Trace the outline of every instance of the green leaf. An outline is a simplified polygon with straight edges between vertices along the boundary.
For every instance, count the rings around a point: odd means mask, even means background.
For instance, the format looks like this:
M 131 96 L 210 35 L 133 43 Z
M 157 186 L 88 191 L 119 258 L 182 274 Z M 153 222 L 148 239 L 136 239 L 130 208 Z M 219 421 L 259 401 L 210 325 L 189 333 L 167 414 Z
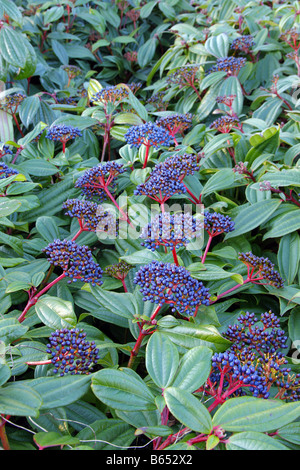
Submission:
M 22 102 L 19 108 L 19 116 L 22 122 L 26 128 L 32 123 L 33 119 L 36 114 L 38 110 L 40 105 L 40 101 L 38 96 L 32 96 L 25 98 Z
M 21 384 L 19 381 L 14 383 L 9 383 L 3 386 L 0 390 L 0 414 L 6 415 L 17 416 L 25 416 L 38 417 L 40 408 L 42 403 L 42 399 L 38 392 L 31 387 L 27 385 Z
M 51 431 L 49 432 L 38 432 L 34 434 L 34 440 L 38 447 L 42 449 L 50 447 L 58 446 L 62 447 L 67 445 L 70 446 L 75 446 L 81 443 L 78 438 L 67 435 L 62 435 L 57 432 Z
M 265 434 L 260 432 L 251 431 L 249 432 L 242 432 L 231 435 L 226 443 L 226 449 L 229 450 L 258 451 L 265 450 L 263 451 L 290 450 L 275 439 Z
M 300 212 L 297 208 L 296 210 L 292 207 L 290 211 L 282 214 L 275 218 L 274 218 L 271 229 L 264 234 L 263 239 L 264 240 L 271 238 L 283 237 L 283 236 L 299 230 L 300 226 Z
M 67 328 L 71 328 L 75 327 L 77 323 L 77 319 L 71 302 L 56 297 L 50 296 L 42 296 L 35 305 L 35 309 L 37 314 L 39 318 L 45 325 L 55 329 Z
M 134 433 L 134 428 L 120 419 L 109 419 L 99 419 L 92 422 L 78 433 L 77 436 L 81 441 L 88 441 L 94 450 L 114 451 L 129 447 L 135 438 Z
M 137 305 L 136 300 L 133 294 L 129 293 L 121 293 L 106 291 L 98 286 L 90 286 L 91 292 L 101 307 L 105 308 L 107 311 L 111 311 L 115 315 L 117 315 L 124 318 L 132 320 L 134 314 L 137 310 Z
M 203 385 L 207 379 L 210 373 L 211 367 L 212 350 L 204 346 L 199 346 L 191 349 L 184 354 L 180 362 L 176 376 L 172 382 L 172 386 L 191 392 L 195 391 Z
M 165 388 L 169 386 L 173 379 L 179 363 L 179 355 L 176 346 L 170 341 L 168 337 L 156 331 L 150 338 L 147 344 L 146 351 L 146 367 L 150 376 L 156 385 L 161 388 Z
M 264 153 L 271 154 L 275 153 L 279 145 L 279 129 L 275 127 L 270 127 L 264 131 L 260 134 L 255 134 L 250 137 L 250 144 L 254 147 L 249 150 L 245 158 L 245 161 L 250 162 L 248 166 L 252 165 L 255 159 L 259 157 Z
M 300 186 L 300 170 L 296 169 L 292 169 L 290 170 L 284 170 L 273 172 L 268 172 L 264 173 L 260 179 L 260 181 L 266 181 L 270 182 L 271 186 L 275 188 L 289 186 L 296 186 L 296 187 Z
M 194 431 L 201 433 L 209 434 L 212 429 L 212 422 L 211 417 L 206 407 L 190 392 L 174 387 L 166 388 L 163 393 L 166 403 L 170 411 L 180 423 Z
M 229 188 L 233 185 L 234 181 L 234 174 L 232 170 L 232 169 L 227 168 L 229 169 L 222 169 L 218 171 L 212 176 L 209 179 L 202 189 L 202 197 L 206 196 L 216 191 L 221 190 L 228 188 Z
M 56 408 L 66 406 L 77 401 L 89 390 L 91 379 L 90 375 L 68 375 L 61 377 L 41 377 L 25 381 L 25 385 L 29 385 L 42 397 L 42 403 L 41 410 L 48 410 L 52 408 Z
M 36 223 L 36 229 L 40 235 L 44 238 L 44 240 L 50 243 L 55 239 L 59 239 L 60 238 L 60 234 L 57 226 L 53 218 L 48 216 L 42 216 L 37 218 Z
M 187 321 L 177 319 L 178 323 L 175 327 L 168 328 L 163 327 L 163 323 L 159 323 L 159 331 L 160 331 L 168 335 L 169 339 L 175 343 L 180 348 L 180 352 L 185 352 L 187 350 L 197 346 L 206 346 L 210 348 L 214 351 L 222 351 L 232 344 L 220 335 L 219 331 L 214 326 L 210 325 L 205 326 L 193 324 Z
M 229 44 L 229 39 L 227 34 L 223 33 L 209 37 L 205 43 L 205 47 L 208 52 L 212 55 L 218 58 L 223 58 L 228 56 Z
M 125 411 L 152 410 L 156 409 L 154 397 L 147 386 L 143 381 L 138 374 L 131 370 L 124 369 L 120 370 L 110 369 L 102 369 L 93 376 L 92 381 L 92 389 L 97 398 L 110 407 L 117 410 Z
M 224 430 L 236 432 L 243 431 L 249 431 L 266 432 L 271 431 L 290 423 L 295 420 L 300 416 L 300 406 L 299 402 L 285 403 L 279 400 L 275 400 L 250 397 L 236 397 L 228 400 L 218 409 L 214 416 L 213 421 L 214 426 L 221 426 Z
M 25 66 L 27 53 L 27 49 L 24 43 L 24 39 L 21 33 L 20 33 L 9 27 L 6 26 L 1 29 L 0 34 L 0 47 L 1 53 L 6 61 L 14 66 L 23 68 Z
M 238 214 L 233 218 L 235 223 L 235 230 L 226 234 L 225 239 L 229 239 L 248 232 L 258 227 L 269 219 L 271 216 L 280 205 L 282 201 L 277 199 L 271 199 L 259 201 L 253 204 L 240 206 L 237 211 L 234 209 Z
M 299 262 L 300 258 L 300 238 L 297 232 L 293 232 L 283 236 L 279 243 L 278 255 L 277 256 L 279 268 L 280 273 L 283 278 L 288 284 L 292 284 L 298 271 Z
M 277 431 L 277 435 L 283 439 L 289 442 L 293 443 L 297 445 L 300 445 L 300 424 L 299 422 L 295 422 L 287 425 L 281 428 Z
M 33 176 L 38 176 L 42 177 L 54 175 L 56 173 L 58 173 L 58 168 L 54 165 L 52 163 L 48 162 L 45 160 L 27 160 L 29 161 L 22 162 L 19 166 L 20 170 Z
M 28 326 L 21 324 L 20 323 L 16 318 L 3 318 L 1 319 L 0 320 L 0 340 L 6 344 L 8 345 L 9 344 L 13 341 L 20 338 L 21 337 L 27 332 L 28 328 Z
M 20 207 L 21 203 L 17 200 L 12 199 L 4 197 L 0 199 L 0 217 L 5 217 L 11 214 L 17 210 Z
M 204 269 L 199 269 L 197 266 L 193 267 L 193 264 L 189 266 L 187 268 L 190 272 L 192 276 L 193 277 L 197 279 L 206 280 L 219 280 L 228 278 L 232 278 L 237 274 L 235 273 L 231 273 L 224 270 L 218 266 L 211 264 L 205 264 L 203 268 Z M 198 263 L 193 263 L 196 265 L 198 265 Z

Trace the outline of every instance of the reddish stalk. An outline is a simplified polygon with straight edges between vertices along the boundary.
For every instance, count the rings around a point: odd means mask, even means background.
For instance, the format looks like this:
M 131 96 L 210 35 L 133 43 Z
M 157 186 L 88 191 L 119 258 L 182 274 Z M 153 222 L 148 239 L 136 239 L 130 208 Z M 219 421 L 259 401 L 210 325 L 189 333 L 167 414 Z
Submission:
M 159 312 L 162 306 L 158 304 L 158 306 L 153 313 L 150 319 L 150 321 L 143 321 L 141 325 L 139 325 L 140 327 L 140 332 L 135 344 L 135 345 L 131 352 L 130 357 L 127 368 L 132 368 L 133 364 L 141 346 L 143 340 L 146 336 L 150 334 L 148 330 L 143 330 L 143 326 L 146 324 L 151 324 Z
M 206 263 L 205 262 L 206 257 L 210 247 L 212 239 L 213 239 L 213 236 L 211 235 L 209 235 L 209 238 L 203 255 L 201 259 L 202 264 Z
M 4 419 L 0 418 L 0 439 L 2 444 L 3 450 L 10 450 L 9 442 L 7 436 L 5 426 L 6 422 Z
M 146 150 L 144 163 L 142 168 L 144 168 L 142 169 L 146 168 L 148 160 L 149 154 L 150 145 L 148 144 L 143 144 L 146 146 Z

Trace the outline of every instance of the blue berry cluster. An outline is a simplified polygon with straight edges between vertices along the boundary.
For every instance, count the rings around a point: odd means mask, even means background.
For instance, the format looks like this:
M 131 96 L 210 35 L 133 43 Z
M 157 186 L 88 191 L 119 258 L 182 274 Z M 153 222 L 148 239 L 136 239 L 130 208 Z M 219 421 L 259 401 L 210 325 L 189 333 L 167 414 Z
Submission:
M 215 353 L 212 358 L 212 370 L 210 376 L 211 382 L 218 384 L 222 376 L 223 384 L 223 390 L 227 388 L 234 383 L 235 387 L 239 387 L 235 390 L 235 395 L 244 395 L 243 387 L 245 387 L 256 397 L 269 398 L 268 384 L 267 380 L 262 370 L 257 369 L 250 359 L 244 362 L 239 359 L 233 352 L 227 351 L 224 353 Z
M 179 68 L 174 72 L 167 76 L 166 80 L 168 85 L 176 84 L 177 85 L 181 88 L 188 85 L 193 84 L 196 79 L 196 75 L 197 75 L 199 69 L 199 65 L 195 64 L 189 64 Z
M 115 177 L 125 172 L 125 169 L 122 164 L 113 161 L 111 162 L 105 162 L 85 171 L 83 175 L 76 180 L 75 187 L 81 188 L 82 193 L 88 198 L 91 199 L 95 196 L 101 201 L 106 198 L 105 188 L 110 187 L 111 191 L 115 189 Z
M 168 158 L 163 162 L 159 163 L 155 166 L 146 182 L 137 186 L 134 192 L 135 195 L 145 195 L 159 202 L 164 202 L 169 198 L 175 194 L 181 194 L 186 193 L 186 188 L 182 182 L 185 176 L 192 174 L 200 168 L 197 161 L 197 156 L 193 154 L 185 154 L 183 155 L 176 155 Z
M 92 104 L 99 102 L 105 102 L 103 103 L 110 102 L 114 104 L 115 104 L 121 101 L 127 97 L 128 97 L 129 93 L 127 88 L 123 86 L 120 86 L 116 85 L 114 86 L 108 86 L 104 88 L 103 88 L 92 96 L 90 100 Z
M 300 396 L 300 374 L 291 374 L 291 367 L 286 367 L 288 361 L 280 350 L 287 348 L 287 335 L 280 327 L 280 320 L 272 311 L 268 311 L 261 314 L 258 319 L 254 313 L 247 312 L 239 316 L 236 324 L 228 326 L 224 336 L 233 343 L 228 353 L 239 360 L 243 367 L 254 367 L 264 381 L 267 391 L 267 395 L 257 387 L 248 389 L 256 396 L 269 397 L 269 391 L 272 385 L 278 388 L 278 398 L 290 400 L 299 400 Z
M 158 110 L 165 110 L 168 106 L 168 102 L 166 102 L 164 101 L 165 95 L 166 94 L 164 90 L 163 92 L 162 90 L 154 94 L 149 98 L 147 99 L 147 103 L 151 104 L 152 105 Z
M 177 311 L 181 314 L 186 315 L 193 315 L 196 309 L 200 304 L 209 305 L 209 289 L 204 287 L 202 282 L 191 277 L 190 273 L 185 268 L 174 264 L 156 261 L 153 262 L 140 268 L 134 279 L 135 284 L 139 285 L 140 291 L 143 295 L 143 300 L 152 302 L 159 305 L 170 304 L 173 312 Z
M 218 58 L 216 64 L 211 67 L 206 73 L 208 74 L 219 71 L 223 71 L 227 73 L 228 77 L 230 75 L 237 75 L 246 62 L 246 58 L 225 57 L 227 58 Z
M 205 210 L 204 215 L 204 228 L 210 236 L 215 236 L 219 235 L 223 233 L 228 233 L 234 231 L 235 227 L 234 221 L 228 216 L 215 212 L 211 213 Z
M 14 93 L 16 94 L 12 94 L 5 97 L 1 100 L 0 108 L 10 114 L 16 114 L 17 110 L 20 105 L 24 100 L 27 96 L 21 93 Z
M 103 272 L 99 265 L 93 260 L 91 250 L 86 246 L 81 246 L 76 244 L 75 241 L 67 240 L 60 240 L 56 239 L 45 248 L 43 250 L 47 255 L 49 263 L 62 269 L 65 275 L 70 278 L 69 282 L 80 280 L 83 282 L 90 283 L 93 285 L 101 285 Z
M 69 199 L 63 205 L 63 209 L 66 209 L 65 215 L 72 217 L 76 217 L 82 230 L 87 231 L 93 231 L 98 234 L 101 232 L 105 233 L 109 238 L 115 238 L 118 232 L 119 222 L 116 218 L 115 214 L 109 210 L 104 210 L 103 206 L 102 206 L 90 201 L 75 199 Z
M 71 329 L 63 328 L 52 333 L 47 344 L 47 353 L 51 355 L 51 361 L 54 366 L 53 373 L 62 376 L 66 374 L 74 375 L 85 374 L 89 374 L 92 370 L 93 365 L 96 364 L 99 359 L 99 349 L 97 349 L 94 341 L 90 342 L 86 340 L 86 334 L 82 329 L 76 328 Z
M 140 244 L 153 251 L 162 245 L 171 248 L 169 249 L 185 246 L 193 239 L 201 235 L 203 226 L 203 222 L 200 220 L 192 216 L 189 212 L 185 213 L 179 213 L 171 214 L 167 212 L 157 214 L 151 219 L 151 223 L 148 224 L 142 229 L 140 237 L 145 240 Z
M 19 173 L 16 169 L 13 169 L 7 166 L 5 163 L 1 162 L 0 163 L 0 179 L 2 179 L 7 178 L 11 176 L 16 175 Z
M 283 349 L 287 347 L 287 337 L 284 331 L 280 327 L 280 322 L 277 316 L 273 312 L 269 311 L 262 314 L 259 319 L 252 313 L 247 312 L 237 318 L 237 323 L 228 327 L 225 334 L 226 338 L 234 343 L 232 347 L 234 351 L 241 350 L 246 347 L 259 353 L 263 353 L 274 354 L 279 349 Z
M 124 136 L 127 143 L 132 147 L 139 148 L 142 144 L 150 146 L 157 148 L 164 146 L 168 147 L 171 145 L 172 139 L 169 133 L 163 128 L 150 121 L 140 125 L 136 126 L 131 126 L 128 130 Z
M 241 51 L 247 54 L 254 45 L 254 39 L 252 35 L 244 35 L 235 39 L 234 39 L 231 45 L 231 49 Z
M 279 273 L 274 268 L 274 264 L 267 258 L 255 256 L 252 252 L 248 252 L 244 253 L 239 253 L 238 259 L 241 261 L 258 274 L 265 280 L 267 280 L 270 285 L 281 289 L 284 285 L 283 281 Z
M 220 117 L 213 121 L 210 125 L 210 129 L 214 129 L 222 133 L 228 133 L 234 128 L 239 128 L 240 126 L 240 121 L 237 117 L 233 116 L 226 115 L 221 117 Z
M 174 137 L 178 132 L 182 133 L 182 132 L 190 127 L 192 123 L 192 114 L 190 113 L 183 114 L 175 113 L 177 114 L 172 114 L 165 117 L 161 117 L 156 121 L 156 125 L 160 127 L 163 127 L 169 131 L 170 135 Z
M 58 141 L 64 143 L 72 139 L 74 139 L 78 136 L 82 136 L 82 133 L 79 128 L 63 124 L 59 125 L 53 125 L 47 129 L 46 135 L 45 137 L 53 141 Z
M 3 145 L 1 149 L 0 147 L 0 158 L 2 158 L 4 156 L 8 155 L 12 155 L 13 153 L 13 151 L 11 149 L 10 150 L 8 145 Z

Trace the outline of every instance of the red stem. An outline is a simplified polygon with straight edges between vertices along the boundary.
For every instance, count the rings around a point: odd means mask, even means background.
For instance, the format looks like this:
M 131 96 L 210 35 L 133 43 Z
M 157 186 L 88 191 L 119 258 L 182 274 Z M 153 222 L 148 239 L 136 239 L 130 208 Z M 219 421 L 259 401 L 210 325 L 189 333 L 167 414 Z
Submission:
M 25 308 L 20 316 L 19 316 L 18 320 L 21 324 L 25 319 L 26 315 L 30 308 L 36 304 L 41 295 L 42 295 L 46 292 L 54 285 L 61 280 L 66 277 L 66 273 L 63 273 L 46 286 L 32 298 L 29 300 Z
M 144 144 L 146 147 L 146 151 L 145 158 L 143 166 L 143 169 L 146 168 L 149 154 L 150 145 L 148 144 Z
M 201 259 L 202 264 L 206 263 L 205 262 L 206 257 L 209 250 L 210 245 L 213 238 L 213 236 L 211 235 L 209 235 L 209 238 L 203 255 Z

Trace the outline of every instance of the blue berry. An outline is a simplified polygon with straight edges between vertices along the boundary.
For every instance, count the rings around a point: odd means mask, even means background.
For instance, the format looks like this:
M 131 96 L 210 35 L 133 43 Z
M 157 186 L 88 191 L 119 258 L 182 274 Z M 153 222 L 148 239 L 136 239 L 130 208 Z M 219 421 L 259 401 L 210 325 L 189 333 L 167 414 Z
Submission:
M 5 163 L 1 162 L 0 163 L 0 179 L 2 179 L 7 178 L 11 176 L 16 175 L 19 173 L 16 169 L 9 168 Z
M 70 373 L 70 375 L 89 374 L 92 370 L 92 366 L 99 360 L 99 350 L 97 349 L 94 341 L 90 342 L 86 340 L 86 333 L 81 329 L 75 328 L 71 329 L 63 328 L 64 329 L 54 331 L 49 338 L 49 342 L 47 345 L 47 353 L 51 355 L 51 361 L 55 368 L 53 369 L 53 373 L 63 376 L 66 374 Z
M 134 279 L 135 284 L 139 285 L 144 301 L 149 301 L 159 305 L 170 304 L 173 312 L 177 311 L 181 314 L 188 315 L 193 315 L 196 309 L 200 304 L 209 305 L 209 289 L 204 287 L 203 283 L 191 277 L 190 273 L 183 267 L 168 263 L 153 261 L 153 262 L 140 268 Z
M 142 144 L 150 146 L 157 148 L 164 146 L 169 147 L 172 141 L 170 134 L 163 128 L 159 126 L 152 122 L 147 122 L 144 124 L 130 127 L 124 136 L 125 139 L 128 145 L 132 147 L 139 148 Z
M 82 193 L 89 199 L 91 199 L 95 196 L 101 201 L 107 197 L 106 190 L 109 186 L 112 192 L 115 187 L 115 177 L 125 172 L 123 165 L 113 161 L 114 162 L 106 162 L 85 171 L 83 175 L 76 180 L 75 187 L 81 188 Z
M 90 283 L 93 285 L 101 285 L 103 272 L 99 265 L 94 261 L 89 247 L 85 246 L 80 246 L 75 243 L 75 241 L 65 240 L 55 240 L 43 250 L 46 254 L 49 262 L 53 265 L 61 268 L 66 276 L 70 278 L 69 282 L 80 280 L 83 282 Z
M 179 247 L 185 246 L 194 238 L 198 237 L 202 234 L 203 222 L 195 218 L 189 213 L 176 213 L 173 215 L 167 212 L 163 213 L 156 214 L 151 220 L 151 223 L 148 224 L 142 229 L 140 237 L 145 240 L 140 244 L 146 247 L 153 251 L 161 245 L 168 247 L 171 249 Z
M 67 125 L 61 124 L 63 125 L 53 125 L 47 129 L 46 135 L 45 137 L 53 141 L 58 141 L 64 143 L 68 142 L 69 140 L 74 139 L 78 136 L 82 136 L 82 133 L 79 128 Z
M 208 234 L 213 237 L 219 235 L 223 233 L 228 233 L 234 231 L 235 227 L 234 221 L 230 217 L 216 212 L 210 213 L 206 210 L 204 213 L 204 227 Z

